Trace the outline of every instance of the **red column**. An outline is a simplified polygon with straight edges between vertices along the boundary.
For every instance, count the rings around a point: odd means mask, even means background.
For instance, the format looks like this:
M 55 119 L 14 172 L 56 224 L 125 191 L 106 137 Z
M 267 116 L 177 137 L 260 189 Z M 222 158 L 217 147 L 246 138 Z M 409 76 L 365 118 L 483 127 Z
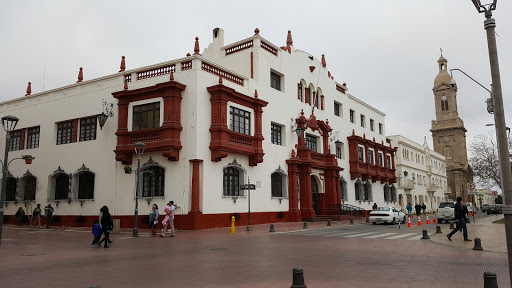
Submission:
M 124 104 L 119 103 L 118 106 L 118 111 L 119 115 L 118 120 L 118 132 L 126 132 L 127 130 L 128 109 L 128 103 Z
M 300 193 L 301 197 L 300 204 L 300 208 L 301 214 L 303 218 L 311 218 L 315 217 L 315 213 L 312 207 L 312 202 L 311 179 L 311 167 L 306 165 L 299 168 L 300 182 Z
M 78 138 L 78 123 L 79 119 L 74 119 L 73 122 L 73 134 L 72 143 L 77 142 Z
M 295 164 L 289 164 L 288 167 L 288 171 L 289 175 L 288 179 L 289 183 L 288 187 L 289 189 L 288 193 L 289 197 L 289 212 L 298 210 L 298 199 L 297 178 L 297 174 L 298 170 Z
M 188 160 L 193 163 L 192 182 L 192 191 L 191 210 L 188 214 L 202 214 L 199 207 L 200 199 L 200 181 L 199 168 L 200 168 L 199 164 L 204 161 L 200 159 L 190 159 L 192 160 Z

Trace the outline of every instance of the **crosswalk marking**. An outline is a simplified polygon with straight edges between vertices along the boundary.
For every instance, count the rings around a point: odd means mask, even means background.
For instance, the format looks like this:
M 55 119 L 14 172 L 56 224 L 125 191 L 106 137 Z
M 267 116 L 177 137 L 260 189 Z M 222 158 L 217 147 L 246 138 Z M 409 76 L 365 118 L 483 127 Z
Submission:
M 384 234 L 379 234 L 370 236 L 362 237 L 363 238 L 377 238 L 389 236 L 396 234 L 397 233 L 382 233 Z
M 419 235 L 419 234 L 415 236 L 410 238 L 404 240 L 418 240 L 422 238 L 422 235 Z
M 398 239 L 414 235 L 419 235 L 416 233 L 403 233 L 405 234 L 401 234 L 396 236 L 385 238 L 386 239 Z
M 350 238 L 363 236 L 373 234 L 380 233 L 378 232 L 368 232 L 364 233 L 355 234 L 344 236 L 346 238 Z

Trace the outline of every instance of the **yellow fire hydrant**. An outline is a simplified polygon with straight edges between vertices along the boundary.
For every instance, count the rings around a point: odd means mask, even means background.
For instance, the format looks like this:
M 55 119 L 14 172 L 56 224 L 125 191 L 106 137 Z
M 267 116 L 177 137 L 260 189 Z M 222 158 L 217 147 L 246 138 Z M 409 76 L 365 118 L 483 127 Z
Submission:
M 235 222 L 235 218 L 233 215 L 231 218 L 231 223 L 230 234 L 234 234 L 236 233 Z

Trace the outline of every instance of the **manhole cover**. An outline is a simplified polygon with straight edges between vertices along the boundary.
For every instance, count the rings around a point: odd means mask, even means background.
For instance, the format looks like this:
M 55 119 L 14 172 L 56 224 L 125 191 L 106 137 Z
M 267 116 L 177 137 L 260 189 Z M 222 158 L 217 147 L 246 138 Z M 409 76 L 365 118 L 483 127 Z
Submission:
M 22 256 L 41 256 L 47 254 L 45 253 L 34 253 L 30 254 L 25 254 Z
M 213 248 L 209 250 L 213 251 L 225 251 L 229 249 L 226 248 Z

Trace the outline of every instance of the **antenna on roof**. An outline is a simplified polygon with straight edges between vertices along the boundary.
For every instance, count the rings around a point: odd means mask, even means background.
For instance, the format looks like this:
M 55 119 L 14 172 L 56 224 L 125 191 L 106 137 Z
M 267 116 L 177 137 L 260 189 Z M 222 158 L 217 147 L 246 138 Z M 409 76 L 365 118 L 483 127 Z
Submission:
M 442 48 L 440 48 L 441 54 L 441 56 L 443 56 L 442 53 Z

